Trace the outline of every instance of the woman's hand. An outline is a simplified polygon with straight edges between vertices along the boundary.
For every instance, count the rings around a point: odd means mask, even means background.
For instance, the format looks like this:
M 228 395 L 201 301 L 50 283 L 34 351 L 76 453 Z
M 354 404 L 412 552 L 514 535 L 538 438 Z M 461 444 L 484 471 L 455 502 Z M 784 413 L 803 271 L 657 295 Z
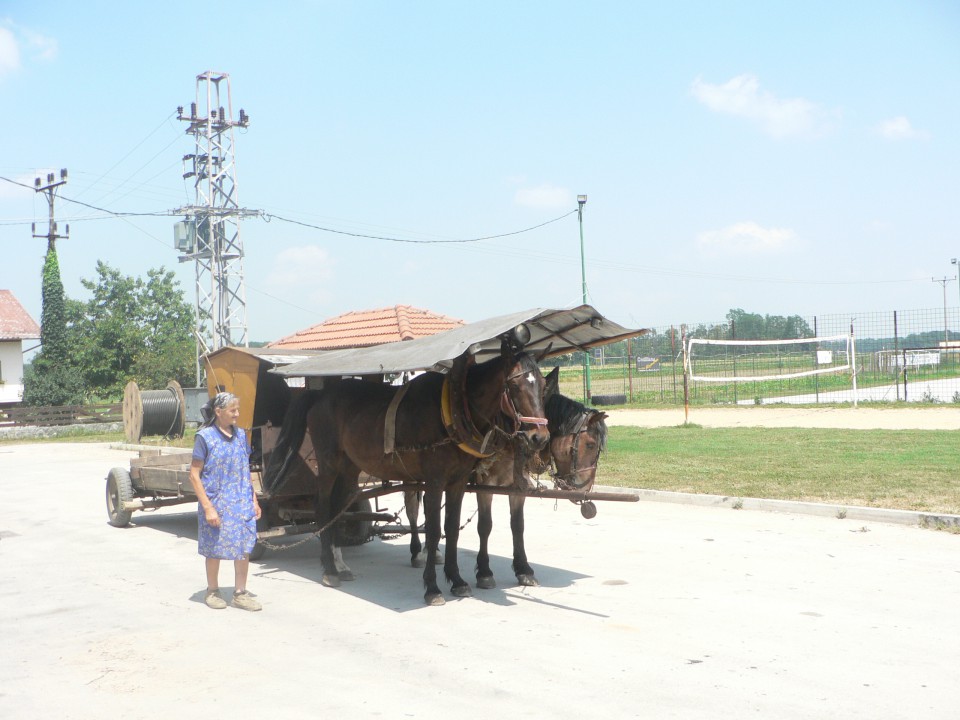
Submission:
M 219 528 L 221 524 L 221 520 L 216 508 L 211 505 L 204 509 L 205 520 L 210 526 Z
M 258 521 L 261 518 L 262 512 L 261 508 L 255 496 L 254 497 L 254 501 L 255 517 Z

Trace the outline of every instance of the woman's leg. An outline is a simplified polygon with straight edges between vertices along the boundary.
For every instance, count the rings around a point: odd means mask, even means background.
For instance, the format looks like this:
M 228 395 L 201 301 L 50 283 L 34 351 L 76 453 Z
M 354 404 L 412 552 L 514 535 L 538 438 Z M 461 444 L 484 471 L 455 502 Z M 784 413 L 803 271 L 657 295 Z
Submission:
M 219 581 L 218 581 L 220 562 L 219 558 L 205 558 L 205 566 L 208 591 L 219 589 Z
M 246 585 L 249 567 L 249 558 L 239 559 L 234 561 L 235 575 L 235 592 L 238 593 L 246 589 Z

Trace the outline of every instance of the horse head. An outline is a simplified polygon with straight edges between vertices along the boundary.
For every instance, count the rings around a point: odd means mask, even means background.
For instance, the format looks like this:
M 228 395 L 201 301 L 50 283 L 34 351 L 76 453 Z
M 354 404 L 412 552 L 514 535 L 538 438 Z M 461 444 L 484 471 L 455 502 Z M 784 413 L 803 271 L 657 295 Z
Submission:
M 559 393 L 559 368 L 555 368 L 546 378 L 546 413 L 549 425 L 550 441 L 547 449 L 541 452 L 541 457 L 545 464 L 552 460 L 555 470 L 554 475 L 558 488 L 589 492 L 594 483 L 600 454 L 605 448 L 607 435 L 606 413 L 585 406 Z
M 501 400 L 501 411 L 513 425 L 513 433 L 520 438 L 525 449 L 532 453 L 545 448 L 549 440 L 549 434 L 544 406 L 544 396 L 545 380 L 538 366 L 538 361 L 524 351 L 519 351 L 505 340 L 500 347 L 504 370 L 504 388 Z

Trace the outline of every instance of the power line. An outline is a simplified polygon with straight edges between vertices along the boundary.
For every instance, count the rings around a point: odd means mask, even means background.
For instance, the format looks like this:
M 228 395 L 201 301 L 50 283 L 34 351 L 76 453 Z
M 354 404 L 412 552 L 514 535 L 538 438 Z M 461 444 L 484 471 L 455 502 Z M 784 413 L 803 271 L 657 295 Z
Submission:
M 575 209 L 565 214 L 534 226 L 506 233 L 475 238 L 463 239 L 429 240 L 417 240 L 352 232 L 303 222 L 268 213 L 262 213 L 263 218 L 268 222 L 274 219 L 321 231 L 354 237 L 412 244 L 460 244 L 473 243 L 512 236 L 532 231 L 556 222 L 578 211 Z

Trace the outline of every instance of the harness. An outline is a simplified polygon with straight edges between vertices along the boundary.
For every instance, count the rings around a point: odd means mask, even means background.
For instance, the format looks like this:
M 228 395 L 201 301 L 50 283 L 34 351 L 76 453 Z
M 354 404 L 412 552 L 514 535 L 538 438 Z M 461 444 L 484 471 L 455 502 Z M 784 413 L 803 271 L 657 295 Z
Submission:
M 444 378 L 441 395 L 441 416 L 444 427 L 448 435 L 463 452 L 478 458 L 489 458 L 498 451 L 495 441 L 498 435 L 508 438 L 515 437 L 524 425 L 533 425 L 539 427 L 546 427 L 548 423 L 546 418 L 526 416 L 520 414 L 509 392 L 509 382 L 529 372 L 521 369 L 506 378 L 504 390 L 500 398 L 500 410 L 514 425 L 509 433 L 495 424 L 485 434 L 481 434 L 474 423 L 470 412 L 466 389 L 467 367 L 474 362 L 473 356 L 467 356 L 467 360 L 458 368 L 456 364 Z
M 551 475 L 559 489 L 570 490 L 581 490 L 586 486 L 587 482 L 579 483 L 579 474 L 593 471 L 598 467 L 599 459 L 599 452 L 596 461 L 590 466 L 582 468 L 578 467 L 579 454 L 580 450 L 579 445 L 581 435 L 587 432 L 590 417 L 595 411 L 585 410 L 580 416 L 571 433 L 574 437 L 570 450 L 571 464 L 572 470 L 565 476 L 560 475 L 555 459 L 551 453 L 550 460 Z

